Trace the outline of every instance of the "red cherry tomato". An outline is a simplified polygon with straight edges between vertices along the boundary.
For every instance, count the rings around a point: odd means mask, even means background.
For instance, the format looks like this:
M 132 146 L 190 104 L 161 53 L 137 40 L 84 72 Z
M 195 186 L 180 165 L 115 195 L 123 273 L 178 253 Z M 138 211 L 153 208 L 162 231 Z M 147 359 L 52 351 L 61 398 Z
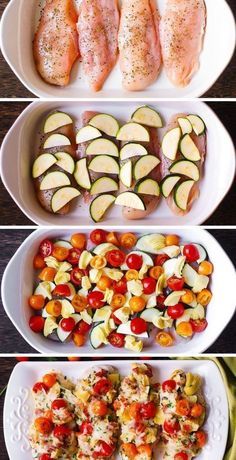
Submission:
M 92 423 L 88 422 L 89 421 L 84 421 L 80 426 L 80 433 L 82 433 L 86 435 L 92 435 L 93 431 L 93 428 Z
M 112 284 L 112 289 L 113 289 L 115 293 L 124 294 L 127 292 L 127 281 L 125 277 L 124 277 L 119 281 L 115 282 L 115 280 Z
M 167 390 L 167 392 L 171 392 L 175 390 L 176 388 L 176 381 L 174 380 L 167 380 L 163 382 L 162 386 L 162 390 L 166 392 Z
M 66 332 L 70 332 L 74 329 L 75 325 L 76 324 L 74 319 L 71 317 L 67 318 L 63 318 L 60 324 L 61 324 L 61 326 L 62 330 Z
M 80 269 L 76 267 L 70 272 L 71 282 L 77 286 L 80 286 L 82 281 L 82 277 L 85 275 L 83 270 Z
M 110 344 L 115 347 L 120 348 L 124 347 L 125 343 L 125 335 L 115 332 L 111 332 L 108 338 Z
M 63 441 L 65 437 L 71 436 L 70 435 L 72 430 L 65 425 L 59 425 L 61 426 L 56 426 L 53 431 L 53 435 L 59 439 Z
M 174 291 L 181 291 L 183 289 L 185 282 L 183 278 L 178 278 L 174 276 L 167 280 L 167 284 L 170 289 Z
M 198 333 L 202 332 L 207 328 L 208 324 L 208 323 L 206 319 L 202 319 L 194 320 L 191 319 L 190 322 L 194 333 Z
M 137 254 L 132 254 L 131 252 L 130 256 L 129 254 L 126 260 L 126 263 L 129 269 L 140 270 L 143 264 L 143 257 L 141 255 Z
M 106 242 L 106 238 L 107 232 L 103 230 L 99 229 L 95 229 L 97 230 L 92 231 L 90 235 L 90 240 L 96 245 L 100 245 L 98 244 L 104 243 Z
M 141 413 L 142 418 L 147 419 L 154 418 L 156 414 L 157 408 L 155 403 L 151 401 L 151 402 L 146 403 L 141 405 L 140 415 Z
M 110 457 L 113 453 L 115 449 L 115 447 L 114 445 L 110 445 L 103 441 L 100 441 L 99 444 L 99 449 L 98 451 L 94 451 L 92 455 L 93 458 L 97 459 L 101 458 L 101 459 L 105 457 Z
M 68 285 L 62 284 L 60 284 L 56 286 L 52 292 L 53 296 L 70 297 L 71 293 L 70 287 Z
M 196 262 L 199 258 L 199 252 L 196 246 L 192 244 L 188 244 L 190 245 L 185 245 L 183 250 L 183 254 L 188 262 Z
M 184 313 L 185 311 L 184 307 L 182 303 L 179 303 L 173 306 L 169 306 L 167 309 L 167 312 L 169 316 L 173 319 L 177 319 L 181 317 Z
M 172 435 L 176 434 L 180 429 L 180 427 L 179 423 L 177 419 L 173 418 L 172 420 L 165 421 L 163 426 L 164 430 L 165 431 L 169 434 Z
M 113 249 L 115 250 L 110 251 L 106 254 L 106 258 L 109 264 L 113 267 L 117 268 L 121 266 L 124 262 L 125 260 L 125 255 L 122 251 L 118 249 Z
M 42 382 L 37 382 L 33 387 L 33 392 L 36 393 L 43 391 L 46 392 L 48 391 L 48 387 Z
M 163 295 L 158 295 L 156 299 L 157 303 L 157 308 L 161 310 L 165 309 L 166 308 L 164 304 L 164 303 L 166 299 L 167 298 Z
M 39 333 L 43 331 L 45 319 L 40 316 L 32 316 L 29 321 L 29 325 L 30 329 L 34 332 Z
M 188 460 L 189 458 L 189 456 L 184 452 L 180 452 L 175 455 L 174 460 Z
M 68 254 L 67 260 L 70 264 L 74 265 L 78 265 L 79 260 L 82 252 L 80 249 L 75 248 L 71 248 L 69 251 L 69 256 Z
M 40 243 L 39 250 L 40 255 L 45 258 L 51 255 L 53 251 L 53 244 L 49 239 L 45 239 Z
M 154 293 L 156 288 L 156 281 L 155 279 L 150 277 L 147 277 L 142 280 L 143 288 L 143 290 L 144 294 L 148 295 Z
M 88 304 L 89 304 L 91 308 L 96 309 L 98 309 L 104 306 L 105 304 L 104 300 L 103 302 L 104 297 L 104 293 L 103 293 L 99 291 L 94 291 L 90 293 L 89 293 L 87 297 Z
M 39 460 L 51 460 L 51 456 L 48 454 L 42 454 L 39 458 Z
M 90 330 L 91 326 L 92 325 L 87 324 L 85 321 L 81 320 L 76 326 L 76 332 L 81 334 L 84 335 Z
M 93 392 L 98 395 L 103 395 L 105 394 L 111 389 L 112 385 L 111 381 L 108 379 L 104 377 L 105 378 L 101 378 L 93 387 Z
M 155 259 L 155 266 L 162 266 L 166 261 L 170 259 L 170 257 L 168 255 L 164 254 L 159 254 L 161 255 L 157 255 Z
M 63 399 L 57 399 L 53 401 L 51 405 L 52 410 L 58 410 L 62 408 L 66 408 L 67 406 L 67 401 L 66 401 Z
M 134 334 L 141 334 L 147 331 L 147 324 L 145 320 L 141 318 L 138 317 L 131 320 L 131 326 L 130 324 L 131 330 Z
M 118 325 L 122 324 L 122 321 L 117 318 L 114 313 L 116 312 L 113 312 L 111 316 L 111 320 L 112 318 L 117 326 Z

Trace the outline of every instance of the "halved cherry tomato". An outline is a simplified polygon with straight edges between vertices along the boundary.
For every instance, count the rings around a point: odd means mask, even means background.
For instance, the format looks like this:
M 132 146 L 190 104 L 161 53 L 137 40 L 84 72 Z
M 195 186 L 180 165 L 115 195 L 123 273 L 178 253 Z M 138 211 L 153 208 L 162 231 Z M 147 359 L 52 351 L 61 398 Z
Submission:
M 141 403 L 137 402 L 134 402 L 130 404 L 127 409 L 128 413 L 132 419 L 136 419 L 134 420 L 138 421 L 140 420 L 140 417 Z
M 118 281 L 114 281 L 112 284 L 112 289 L 113 289 L 115 293 L 121 294 L 125 294 L 127 291 L 127 281 L 125 277 L 122 278 L 122 279 Z
M 82 277 L 84 276 L 84 271 L 76 267 L 70 272 L 70 276 L 71 282 L 77 286 L 80 286 L 82 281 Z
M 148 295 L 154 293 L 156 289 L 156 282 L 154 278 L 150 277 L 147 277 L 142 280 L 143 288 L 143 290 L 144 294 Z
M 178 415 L 187 416 L 189 415 L 191 410 L 190 405 L 188 401 L 189 400 L 184 399 L 180 399 L 176 404 L 176 412 Z
M 144 298 L 139 296 L 133 296 L 129 301 L 129 305 L 133 313 L 134 312 L 140 312 L 145 309 L 146 302 Z
M 175 390 L 176 388 L 176 381 L 172 379 L 168 380 L 167 380 L 162 383 L 162 388 L 164 392 L 171 392 Z
M 160 266 L 155 266 L 151 268 L 150 268 L 149 272 L 149 276 L 154 279 L 157 280 L 158 280 L 161 275 L 162 275 L 164 271 L 162 267 Z
M 87 298 L 81 295 L 77 294 L 76 293 L 73 297 L 71 302 L 76 312 L 80 312 L 86 309 L 86 308 L 88 304 Z
M 133 318 L 131 321 L 130 327 L 132 332 L 135 334 L 141 334 L 147 331 L 147 324 L 145 320 L 137 317 L 138 318 Z
M 56 286 L 52 292 L 53 296 L 66 297 L 70 297 L 71 293 L 70 287 L 68 285 L 64 284 L 60 284 Z
M 212 293 L 207 289 L 203 289 L 202 291 L 197 294 L 197 302 L 201 304 L 203 306 L 207 306 L 211 300 L 212 298 Z
M 61 426 L 56 426 L 53 431 L 53 434 L 54 436 L 62 441 L 64 441 L 65 438 L 71 435 L 71 429 L 65 425 L 59 425 Z
M 33 267 L 36 269 L 42 269 L 46 267 L 46 264 L 42 255 L 38 254 L 34 257 L 33 262 Z
M 29 326 L 32 331 L 36 333 L 39 333 L 43 331 L 45 319 L 40 316 L 32 316 L 29 321 Z
M 84 321 L 82 320 L 76 325 L 75 332 L 79 332 L 77 333 L 84 335 L 90 330 L 91 327 L 92 326 L 87 323 Z
M 130 249 L 135 246 L 135 245 L 137 241 L 137 237 L 132 233 L 123 233 L 120 238 L 120 242 L 121 246 L 127 249 Z
M 52 254 L 54 245 L 53 244 L 49 239 L 45 239 L 40 243 L 39 250 L 39 254 L 44 258 L 50 256 Z
M 62 262 L 63 261 L 67 259 L 69 254 L 69 249 L 62 247 L 58 246 L 54 246 L 52 254 L 52 256 L 56 258 L 57 260 Z
M 48 388 L 44 382 L 37 382 L 33 387 L 33 392 L 36 393 L 43 391 L 47 392 L 48 390 Z
M 134 458 L 138 453 L 138 451 L 136 447 L 133 443 L 124 443 L 121 448 L 122 452 L 127 456 L 129 460 Z
M 204 412 L 204 408 L 200 403 L 196 403 L 192 406 L 191 411 L 191 417 L 196 418 L 200 417 L 203 413 Z
M 82 251 L 79 249 L 75 248 L 71 248 L 69 251 L 69 253 L 67 259 L 68 262 L 73 265 L 78 265 L 79 261 Z
M 141 255 L 137 254 L 129 254 L 126 259 L 126 263 L 129 269 L 140 270 L 143 264 L 143 257 Z
M 61 315 L 62 305 L 61 301 L 57 300 L 50 300 L 46 305 L 46 312 L 50 315 L 56 317 L 60 316 Z
M 101 290 L 101 291 L 105 291 L 111 287 L 112 281 L 108 276 L 105 275 L 101 276 L 101 277 L 97 283 L 97 288 Z
M 107 242 L 116 246 L 119 246 L 119 241 L 117 237 L 115 232 L 109 232 L 106 236 L 106 240 Z
M 102 459 L 105 457 L 110 457 L 113 453 L 115 449 L 115 447 L 112 443 L 112 445 L 108 444 L 104 441 L 100 440 L 99 443 L 98 447 L 99 451 L 95 450 L 92 455 L 93 458 L 98 459 Z
M 155 259 L 155 265 L 158 266 L 163 266 L 163 265 L 166 261 L 170 259 L 170 257 L 168 255 L 164 254 L 159 254 L 161 255 L 157 255 Z
M 117 268 L 121 266 L 125 261 L 125 255 L 122 251 L 118 249 L 115 249 L 108 252 L 107 251 L 106 258 L 109 264 L 113 267 Z
M 198 269 L 198 273 L 201 275 L 205 275 L 208 276 L 212 274 L 213 270 L 213 264 L 211 262 L 207 261 L 202 261 L 204 262 L 201 262 Z
M 40 310 L 44 307 L 45 301 L 43 296 L 41 295 L 31 295 L 28 302 L 30 307 L 35 310 Z
M 156 344 L 157 342 L 160 346 L 167 347 L 172 346 L 174 341 L 172 335 L 166 332 L 159 332 L 156 337 Z
M 140 412 L 142 418 L 147 419 L 154 418 L 156 414 L 157 409 L 156 404 L 152 401 L 142 404 Z
M 115 309 L 121 308 L 121 307 L 125 304 L 126 300 L 125 296 L 121 294 L 114 294 L 112 298 L 111 305 L 112 308 Z
M 53 281 L 55 276 L 57 272 L 57 270 L 51 267 L 47 267 L 43 269 L 38 276 L 38 278 L 42 281 L 47 281 L 51 282 Z
M 67 318 L 63 318 L 60 324 L 61 324 L 61 327 L 63 331 L 67 332 L 71 332 L 74 328 L 76 324 L 74 319 L 71 317 Z
M 85 248 L 86 244 L 86 238 L 85 234 L 80 233 L 76 233 L 71 236 L 71 243 L 74 248 L 82 250 Z
M 164 310 L 166 308 L 164 303 L 166 299 L 166 296 L 162 295 L 158 295 L 156 299 L 157 303 L 157 308 L 161 310 Z
M 203 431 L 199 431 L 197 432 L 196 433 L 196 437 L 198 446 L 202 448 L 203 447 L 204 447 L 207 441 L 207 436 L 205 432 Z
M 196 262 L 199 258 L 199 252 L 196 246 L 192 244 L 188 244 L 190 245 L 185 245 L 183 249 L 183 254 L 188 262 Z
M 108 340 L 111 345 L 115 347 L 120 348 L 124 347 L 125 343 L 125 335 L 118 333 L 114 331 L 113 332 L 112 331 L 108 337 Z
M 183 289 L 185 282 L 183 278 L 178 278 L 174 276 L 173 276 L 167 280 L 167 285 L 171 290 L 176 291 L 181 291 Z
M 198 333 L 202 332 L 207 328 L 208 324 L 207 320 L 203 318 L 203 319 L 194 320 L 190 319 L 190 323 L 192 327 L 194 333 Z
M 79 428 L 81 434 L 82 433 L 86 435 L 92 435 L 93 431 L 93 427 L 92 423 L 88 421 L 84 421 L 84 423 L 83 421 Z
M 100 245 L 98 244 L 104 243 L 106 242 L 106 238 L 107 232 L 103 230 L 99 229 L 95 229 L 97 230 L 93 230 L 90 234 L 90 240 L 96 245 Z
M 174 457 L 174 460 L 187 460 L 189 459 L 189 455 L 188 457 L 187 453 L 183 452 L 181 452 L 177 453 Z
M 56 374 L 52 373 L 50 374 L 45 374 L 43 377 L 43 382 L 46 386 L 47 388 L 51 388 L 56 382 L 57 381 L 57 377 Z
M 180 239 L 179 236 L 172 234 L 168 235 L 166 235 L 165 240 L 165 245 L 168 246 L 174 246 L 172 245 L 178 246 L 179 244 Z
M 60 410 L 62 408 L 66 408 L 68 406 L 67 401 L 61 398 L 59 399 L 57 399 L 52 402 L 51 407 L 52 410 Z
M 51 460 L 51 456 L 48 454 L 42 454 L 39 458 L 39 460 Z
M 83 346 L 86 340 L 85 336 L 83 334 L 75 332 L 73 332 L 72 338 L 75 345 L 79 347 Z
M 102 292 L 98 291 L 92 291 L 94 292 L 90 292 L 87 297 L 88 304 L 89 304 L 91 308 L 96 309 L 98 309 L 104 306 L 105 304 L 104 300 L 104 295 Z
M 104 268 L 107 264 L 107 261 L 105 257 L 96 255 L 98 256 L 93 257 L 90 262 L 90 266 L 93 268 L 100 269 Z
M 180 427 L 179 423 L 177 419 L 173 418 L 172 420 L 166 420 L 163 425 L 164 431 L 166 431 L 168 434 L 173 435 L 177 433 L 180 429 Z
M 138 280 L 139 278 L 139 273 L 138 271 L 133 269 L 130 269 L 126 271 L 125 276 L 126 280 L 129 281 L 134 280 Z
M 181 299 L 180 299 L 183 303 L 188 304 L 192 303 L 196 297 L 195 295 L 191 290 L 187 289 L 184 288 L 185 293 L 182 297 L 181 295 Z
M 91 409 L 93 414 L 97 416 L 105 416 L 107 414 L 108 410 L 107 404 L 102 400 L 96 400 L 91 403 Z
M 184 315 L 185 310 L 184 307 L 182 303 L 179 303 L 173 306 L 169 306 L 167 309 L 167 312 L 169 316 L 173 319 L 177 319 Z
M 37 419 L 36 417 L 34 424 L 36 431 L 38 431 L 40 433 L 45 435 L 50 434 L 53 428 L 53 425 L 51 421 L 45 417 L 38 417 Z
M 102 377 L 93 387 L 93 392 L 98 395 L 103 395 L 107 393 L 112 387 L 112 384 L 110 380 L 105 377 Z
M 176 329 L 177 334 L 185 338 L 192 337 L 193 333 L 193 329 L 191 323 L 189 322 L 184 321 L 180 323 L 179 323 Z

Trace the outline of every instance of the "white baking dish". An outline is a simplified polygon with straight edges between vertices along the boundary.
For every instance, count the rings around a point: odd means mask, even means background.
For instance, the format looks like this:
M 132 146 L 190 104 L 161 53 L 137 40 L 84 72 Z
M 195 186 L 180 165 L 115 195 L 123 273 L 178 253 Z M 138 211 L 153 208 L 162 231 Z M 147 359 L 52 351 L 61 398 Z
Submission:
M 36 381 L 41 379 L 42 375 L 52 370 L 63 373 L 69 378 L 75 381 L 83 376 L 91 367 L 91 363 L 83 362 L 77 363 L 40 361 L 42 362 L 38 362 L 18 363 L 11 374 L 6 395 L 4 407 L 4 435 L 9 457 L 10 460 L 32 460 L 31 448 L 28 439 L 28 431 L 33 418 L 34 405 L 31 393 L 32 387 Z M 207 419 L 203 429 L 207 432 L 208 439 L 207 443 L 202 452 L 197 458 L 199 460 L 222 460 L 225 450 L 227 440 L 229 421 L 228 403 L 224 384 L 220 373 L 215 363 L 209 360 L 165 360 L 161 361 L 150 361 L 152 367 L 155 379 L 162 382 L 168 378 L 175 369 L 182 369 L 186 372 L 198 373 L 202 377 L 204 384 L 204 394 L 207 404 Z M 127 375 L 130 371 L 130 364 L 133 362 L 123 361 L 97 361 L 96 367 L 111 365 L 116 367 L 122 376 Z M 154 457 L 155 460 L 163 458 L 161 450 L 157 447 Z M 119 458 L 117 453 L 115 460 Z
M 64 88 L 49 85 L 43 81 L 37 72 L 34 63 L 32 49 L 32 43 L 40 12 L 45 0 L 11 0 L 2 17 L 1 32 L 1 48 L 5 58 L 18 78 L 28 89 L 39 97 L 68 98 L 131 98 L 135 97 L 146 98 L 177 98 L 198 97 L 205 93 L 216 81 L 229 63 L 235 48 L 235 23 L 233 15 L 225 0 L 205 0 L 207 11 L 207 26 L 203 50 L 200 61 L 200 68 L 187 88 L 175 88 L 168 80 L 163 69 L 157 81 L 150 87 L 138 93 L 128 92 L 122 89 L 120 68 L 118 63 L 106 82 L 102 91 L 94 94 L 89 88 L 83 72 L 81 63 L 77 62 L 74 66 L 70 84 Z M 157 5 L 162 15 L 167 0 L 158 0 Z M 78 4 L 81 0 L 75 0 Z
M 35 281 L 32 266 L 32 261 L 40 242 L 45 238 L 68 239 L 72 233 L 72 229 L 39 229 L 31 234 L 20 247 L 9 263 L 4 273 L 2 281 L 2 300 L 6 313 L 25 340 L 34 348 L 42 353 L 66 354 L 77 353 L 81 355 L 96 353 L 100 355 L 131 354 L 127 349 L 118 350 L 109 345 L 95 351 L 90 345 L 89 340 L 82 348 L 76 348 L 73 342 L 61 343 L 44 338 L 41 334 L 36 334 L 29 329 L 28 322 L 32 313 L 28 305 L 28 298 L 31 294 Z M 209 257 L 214 266 L 214 270 L 210 288 L 213 294 L 213 298 L 207 309 L 207 318 L 209 325 L 203 333 L 196 334 L 191 341 L 179 340 L 172 348 L 162 348 L 156 345 L 152 338 L 148 340 L 141 355 L 152 354 L 167 354 L 171 353 L 186 354 L 191 354 L 203 352 L 214 343 L 231 319 L 235 311 L 236 300 L 233 287 L 236 282 L 236 275 L 235 270 L 230 260 L 216 240 L 206 231 L 200 228 L 182 229 L 171 228 L 171 233 L 176 233 L 181 236 L 182 241 L 201 243 L 207 250 Z M 136 227 L 135 232 L 144 234 L 153 232 L 153 228 L 145 227 L 145 231 Z M 159 233 L 169 233 L 170 229 L 161 228 L 155 229 Z M 88 234 L 92 230 L 81 227 Z M 132 230 L 129 226 L 124 231 Z
M 51 111 L 58 109 L 70 113 L 76 121 L 84 110 L 93 110 L 111 113 L 123 123 L 128 120 L 135 109 L 141 103 L 127 102 L 42 102 L 36 101 L 28 106 L 19 117 L 7 135 L 2 145 L 0 163 L 0 170 L 3 182 L 8 191 L 19 207 L 30 219 L 40 225 L 90 225 L 94 225 L 89 213 L 89 206 L 85 205 L 81 197 L 74 203 L 71 212 L 66 215 L 51 214 L 45 211 L 37 201 L 31 177 L 31 170 L 33 159 L 39 148 L 39 132 L 44 118 Z M 173 114 L 181 112 L 196 113 L 204 119 L 208 129 L 207 140 L 207 153 L 204 168 L 204 174 L 200 187 L 201 192 L 200 197 L 194 204 L 192 210 L 184 217 L 174 215 L 163 199 L 155 212 L 145 219 L 138 221 L 125 221 L 122 216 L 121 206 L 113 206 L 103 223 L 111 226 L 127 224 L 132 225 L 198 225 L 202 223 L 213 213 L 227 193 L 235 176 L 235 150 L 231 138 L 224 127 L 215 114 L 206 104 L 199 101 L 177 101 L 167 102 L 161 101 L 153 105 L 162 114 L 166 124 Z M 163 135 L 160 129 L 160 140 Z

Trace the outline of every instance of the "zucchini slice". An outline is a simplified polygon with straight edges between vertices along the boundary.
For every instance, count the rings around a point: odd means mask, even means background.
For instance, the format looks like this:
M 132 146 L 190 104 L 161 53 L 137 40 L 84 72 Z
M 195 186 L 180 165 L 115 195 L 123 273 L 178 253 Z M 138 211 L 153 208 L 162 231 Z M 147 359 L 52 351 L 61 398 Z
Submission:
M 100 173 L 115 174 L 119 174 L 120 169 L 119 166 L 118 162 L 112 157 L 107 155 L 99 155 L 95 157 L 94 157 L 89 164 L 88 169 L 92 171 Z
M 194 161 L 199 161 L 201 158 L 200 152 L 192 139 L 189 134 L 187 134 L 181 139 L 180 144 L 180 150 L 182 154 L 187 160 Z
M 87 190 L 90 190 L 91 186 L 91 182 L 89 174 L 87 167 L 87 163 L 86 158 L 83 158 L 78 161 L 77 162 L 75 168 L 74 177 L 79 186 Z
M 182 135 L 188 134 L 192 133 L 193 129 L 191 122 L 186 118 L 181 117 L 177 119 L 182 132 Z
M 80 194 L 80 193 L 76 188 L 67 186 L 69 187 L 63 187 L 56 191 L 53 196 L 51 202 L 51 207 L 53 212 L 56 213 L 68 203 L 75 198 L 81 195 Z
M 90 207 L 90 215 L 94 222 L 98 222 L 101 221 L 107 211 L 114 202 L 115 201 L 115 197 L 113 195 L 109 194 L 104 194 L 97 197 L 91 202 Z
M 129 187 L 127 188 L 131 187 L 132 181 L 132 161 L 130 160 L 121 166 L 120 173 L 119 177 L 124 186 Z
M 93 156 L 102 155 L 106 155 L 115 157 L 119 157 L 119 153 L 117 145 L 115 143 L 108 139 L 103 138 L 99 138 L 92 141 L 88 146 L 86 150 L 86 154 L 89 155 Z
M 160 162 L 160 161 L 156 156 L 152 155 L 148 155 L 143 157 L 142 157 L 138 160 L 137 161 L 134 166 L 134 178 L 137 180 L 141 179 L 144 177 L 148 176 L 148 175 Z
M 71 144 L 71 142 L 69 138 L 61 134 L 53 134 L 49 136 L 44 143 L 43 148 L 46 149 L 57 147 L 66 146 L 70 146 Z
M 70 174 L 74 174 L 75 164 L 74 160 L 71 155 L 65 152 L 58 152 L 54 155 L 57 159 L 58 160 L 56 164 L 62 169 L 69 173 Z
M 155 110 L 152 108 L 148 106 L 143 106 L 139 108 L 132 114 L 131 119 L 132 121 L 152 127 L 157 128 L 161 128 L 163 127 L 163 123 L 159 113 Z
M 148 155 L 148 151 L 147 150 L 142 144 L 134 143 L 128 143 L 122 147 L 120 151 L 120 158 L 121 162 L 123 160 L 129 159 L 133 157 L 139 156 L 143 156 Z
M 52 132 L 62 127 L 73 123 L 73 121 L 69 115 L 63 112 L 58 111 L 49 115 L 46 119 L 43 130 L 45 134 Z
M 90 191 L 90 194 L 93 195 L 100 194 L 113 191 L 117 191 L 118 190 L 118 186 L 117 182 L 113 179 L 109 177 L 104 177 L 106 176 L 99 178 L 92 184 Z
M 60 187 L 63 187 L 71 184 L 70 180 L 66 174 L 62 172 L 58 171 L 54 171 L 45 175 L 45 176 L 40 184 L 40 190 L 47 190 Z
M 157 196 L 157 198 L 160 194 L 160 188 L 157 181 L 148 178 L 140 181 L 136 184 L 135 191 L 140 194 L 150 195 Z
M 174 163 L 173 163 L 169 169 L 170 172 L 173 173 L 180 174 L 188 177 L 194 180 L 194 181 L 198 181 L 200 179 L 200 175 L 199 170 L 196 164 L 193 162 L 189 160 L 179 160 Z
M 85 142 L 101 137 L 102 135 L 100 131 L 94 127 L 90 126 L 84 126 L 77 132 L 76 139 L 76 144 L 84 143 Z
M 161 190 L 162 195 L 166 198 L 168 198 L 175 186 L 179 181 L 181 178 L 180 176 L 176 174 L 172 174 L 165 177 L 160 184 Z
M 200 136 L 200 135 L 204 134 L 206 130 L 206 126 L 203 120 L 199 116 L 195 115 L 188 115 L 187 118 L 190 122 L 192 125 L 194 131 L 196 135 Z
M 117 205 L 129 207 L 134 208 L 132 209 L 144 210 L 147 208 L 146 207 L 143 201 L 136 193 L 132 192 L 123 192 L 116 198 L 115 203 Z
M 195 183 L 195 181 L 190 179 L 184 181 L 179 185 L 176 188 L 174 194 L 174 199 L 176 204 L 181 210 L 186 211 L 187 209 L 189 197 L 189 195 L 193 186 Z
M 106 114 L 102 113 L 104 114 L 98 114 L 93 117 L 89 122 L 89 125 L 93 126 L 107 135 L 112 137 L 116 137 L 120 127 L 118 122 L 112 115 Z
M 162 151 L 164 155 L 165 156 L 172 161 L 175 160 L 177 152 L 178 152 L 179 143 L 181 138 L 181 131 L 180 126 L 176 128 L 172 129 L 165 134 L 162 141 Z
M 54 164 L 58 161 L 57 160 L 54 155 L 53 155 L 49 153 L 44 153 L 46 154 L 42 154 L 34 161 L 32 169 L 32 174 L 33 178 L 37 178 L 43 174 L 46 171 Z
M 100 347 L 101 347 L 104 342 L 104 332 L 101 327 L 105 323 L 101 322 L 100 322 L 93 327 L 90 333 L 90 343 L 93 348 L 96 349 Z
M 135 122 L 129 122 L 121 127 L 117 135 L 117 139 L 121 141 L 130 142 L 149 142 L 150 140 L 150 135 L 147 129 L 143 126 Z

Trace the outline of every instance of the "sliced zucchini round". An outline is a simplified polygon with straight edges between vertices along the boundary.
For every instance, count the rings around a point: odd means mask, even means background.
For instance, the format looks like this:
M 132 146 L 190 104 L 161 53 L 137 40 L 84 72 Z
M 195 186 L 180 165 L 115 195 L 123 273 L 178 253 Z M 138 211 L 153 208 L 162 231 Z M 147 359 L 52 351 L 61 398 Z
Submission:
M 196 145 L 189 134 L 187 134 L 181 139 L 180 144 L 180 150 L 183 156 L 187 159 L 191 161 L 198 161 L 202 158 L 201 157 L 200 153 Z
M 174 162 L 169 169 L 169 172 L 183 175 L 192 179 L 195 181 L 198 181 L 200 177 L 199 169 L 195 163 L 189 160 L 179 160 L 175 162 Z
M 115 201 L 115 197 L 113 195 L 109 194 L 104 194 L 97 197 L 91 202 L 90 207 L 90 215 L 94 222 L 98 222 L 102 220 L 105 214 L 110 207 L 114 202 Z
M 179 144 L 181 137 L 181 131 L 180 127 L 178 127 L 172 129 L 165 134 L 162 141 L 162 151 L 164 155 L 165 156 L 172 161 L 175 160 L 178 150 Z
M 44 143 L 43 148 L 46 149 L 57 147 L 68 146 L 72 145 L 71 144 L 71 142 L 69 138 L 61 134 L 53 134 L 49 136 Z
M 131 187 L 132 181 L 132 161 L 130 160 L 121 166 L 120 173 L 119 177 L 124 186 L 129 187 L 127 188 Z
M 83 158 L 78 161 L 77 162 L 75 168 L 74 177 L 79 186 L 87 190 L 90 190 L 91 186 L 91 182 L 89 174 L 87 167 L 87 163 L 86 158 Z
M 68 241 L 64 240 L 57 240 L 54 244 L 55 246 L 62 247 L 68 249 L 72 249 L 73 247 Z
M 89 122 L 89 126 L 90 125 L 98 129 L 107 135 L 112 137 L 116 137 L 120 127 L 118 121 L 112 116 L 113 115 L 101 113 L 103 114 L 98 114 L 93 117 Z
M 136 193 L 132 192 L 123 192 L 116 198 L 115 203 L 117 205 L 129 207 L 134 208 L 132 209 L 144 210 L 147 208 L 146 207 L 143 201 Z
M 160 161 L 156 156 L 152 155 L 147 155 L 138 159 L 134 166 L 134 178 L 137 180 L 141 179 L 144 177 L 148 176 L 148 175 L 160 162 Z
M 197 115 L 188 115 L 187 118 L 190 122 L 192 125 L 194 131 L 196 135 L 200 136 L 201 135 L 206 131 L 206 126 L 202 118 Z
M 73 121 L 71 117 L 67 114 L 63 112 L 56 112 L 51 114 L 46 118 L 46 119 L 43 130 L 45 134 L 55 131 L 57 129 L 62 127 L 73 123 Z
M 109 177 L 104 177 L 106 176 L 99 178 L 93 183 L 91 187 L 90 192 L 91 195 L 102 194 L 107 192 L 116 191 L 118 190 L 118 186 L 117 182 L 113 179 Z
M 56 191 L 53 196 L 51 202 L 51 207 L 53 212 L 56 213 L 68 203 L 75 198 L 81 195 L 80 194 L 80 193 L 76 188 L 72 187 L 63 187 Z
M 150 142 L 150 135 L 147 129 L 143 126 L 142 125 L 135 122 L 129 122 L 121 127 L 117 135 L 117 139 L 121 141 L 130 142 Z
M 112 157 L 107 155 L 99 155 L 95 157 L 94 157 L 89 164 L 88 169 L 92 171 L 100 173 L 115 174 L 119 174 L 120 169 L 119 166 L 118 162 Z
M 182 135 L 188 134 L 192 133 L 193 128 L 191 122 L 186 118 L 181 117 L 177 119 L 182 132 Z
M 64 170 L 70 174 L 74 174 L 75 164 L 74 160 L 71 155 L 65 152 L 57 152 L 55 155 L 58 161 L 57 162 L 57 166 Z
M 180 176 L 175 174 L 171 174 L 171 175 L 166 176 L 162 181 L 160 185 L 162 195 L 166 198 L 170 195 L 175 186 L 179 181 L 181 178 Z
M 140 181 L 136 184 L 135 191 L 140 194 L 150 195 L 157 196 L 157 198 L 160 194 L 160 188 L 158 182 L 152 179 L 147 178 Z
M 122 147 L 120 151 L 120 158 L 121 162 L 123 160 L 129 159 L 133 157 L 140 156 L 148 155 L 148 151 L 147 150 L 142 144 L 134 143 L 128 143 Z
M 34 161 L 32 169 L 32 174 L 33 178 L 36 178 L 43 174 L 46 171 L 54 164 L 58 161 L 57 160 L 54 155 L 53 155 L 49 153 L 44 153 L 46 154 L 42 154 Z
M 84 143 L 85 142 L 98 138 L 102 136 L 101 132 L 96 128 L 88 125 L 83 127 L 77 132 L 76 139 L 76 144 Z
M 163 123 L 159 113 L 157 111 L 152 108 L 148 106 L 143 106 L 139 108 L 132 114 L 131 118 L 133 120 L 132 121 L 152 127 L 157 128 L 161 128 L 163 127 Z
M 189 195 L 193 186 L 195 183 L 195 181 L 193 180 L 186 180 L 181 183 L 182 184 L 177 185 L 177 186 L 174 193 L 174 199 L 176 204 L 181 210 L 186 211 L 187 209 L 189 197 Z
M 106 155 L 115 157 L 119 157 L 119 153 L 117 145 L 115 143 L 108 139 L 103 138 L 99 138 L 92 141 L 88 146 L 86 150 L 86 154 L 89 155 L 93 156 L 102 155 Z
M 47 173 L 40 184 L 40 190 L 49 190 L 54 188 L 63 187 L 71 184 L 69 177 L 64 173 L 59 171 L 55 171 Z
M 91 346 L 95 349 L 99 348 L 104 342 L 103 341 L 104 337 L 104 333 L 101 329 L 102 324 L 105 324 L 102 322 L 100 322 L 93 327 L 90 333 L 90 342 Z

